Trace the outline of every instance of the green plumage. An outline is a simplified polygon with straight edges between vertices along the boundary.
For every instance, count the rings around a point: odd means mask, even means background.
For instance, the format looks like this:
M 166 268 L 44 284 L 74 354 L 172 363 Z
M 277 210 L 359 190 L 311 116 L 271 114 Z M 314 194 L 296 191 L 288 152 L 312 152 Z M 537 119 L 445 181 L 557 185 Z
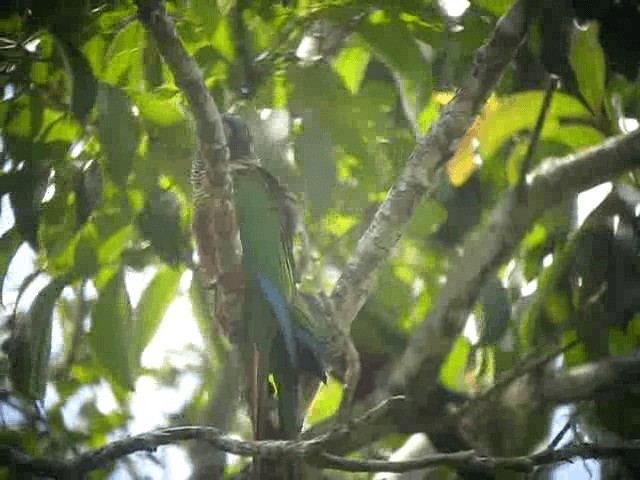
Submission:
M 300 431 L 301 413 L 298 403 L 300 374 L 310 374 L 324 381 L 325 377 L 322 357 L 324 346 L 314 321 L 297 293 L 294 278 L 294 260 L 292 252 L 292 223 L 288 208 L 290 197 L 276 179 L 260 166 L 254 154 L 250 135 L 245 123 L 238 117 L 226 113 L 223 117 L 225 133 L 230 150 L 234 185 L 234 201 L 243 251 L 244 291 L 243 321 L 239 324 L 231 327 L 233 337 L 239 348 L 247 376 L 255 437 L 259 439 L 270 437 L 267 419 L 272 392 L 269 386 L 269 375 L 273 375 L 278 407 L 279 437 L 295 438 Z M 194 164 L 193 177 L 197 217 L 199 205 L 206 201 L 207 193 L 198 190 L 206 174 L 200 166 Z M 206 247 L 208 239 L 198 237 L 198 233 L 208 230 L 201 225 L 194 229 L 200 250 Z

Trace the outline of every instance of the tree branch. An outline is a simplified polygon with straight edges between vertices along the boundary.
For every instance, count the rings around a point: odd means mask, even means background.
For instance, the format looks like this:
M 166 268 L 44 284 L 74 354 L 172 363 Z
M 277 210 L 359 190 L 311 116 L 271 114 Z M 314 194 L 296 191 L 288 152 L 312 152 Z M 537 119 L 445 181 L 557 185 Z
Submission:
M 552 207 L 588 188 L 608 180 L 633 167 L 640 157 L 640 129 L 633 133 L 612 138 L 592 149 L 565 157 L 546 160 L 529 177 L 521 195 L 515 189 L 509 190 L 494 208 L 486 225 L 465 241 L 462 254 L 453 264 L 441 297 L 415 333 L 403 355 L 394 368 L 387 384 L 364 401 L 354 407 L 354 411 L 362 411 L 392 394 L 405 394 L 409 397 L 372 421 L 350 423 L 350 435 L 335 438 L 329 450 L 334 453 L 346 453 L 390 433 L 423 431 L 428 433 L 442 423 L 442 407 L 449 400 L 438 393 L 441 389 L 437 380 L 441 365 L 461 331 L 485 277 L 498 267 L 513 251 L 535 220 Z M 326 427 L 318 426 L 303 435 L 309 438 Z M 421 420 L 408 426 L 401 422 L 407 418 Z
M 236 319 L 240 317 L 242 304 L 240 300 L 242 271 L 241 254 L 242 250 L 232 198 L 233 187 L 228 160 L 229 154 L 221 117 L 216 105 L 205 84 L 202 72 L 196 62 L 187 52 L 178 37 L 174 23 L 167 14 L 165 2 L 161 0 L 136 0 L 139 19 L 154 37 L 161 55 L 175 77 L 176 84 L 187 98 L 195 121 L 199 146 L 198 155 L 206 169 L 207 191 L 212 200 L 210 210 L 206 212 L 207 220 L 207 234 L 211 239 L 209 252 L 200 251 L 201 265 L 206 262 L 217 267 L 217 272 L 207 271 L 207 282 L 216 285 L 216 306 L 217 320 L 220 324 L 229 325 Z
M 486 45 L 477 50 L 473 73 L 446 108 L 425 137 L 420 139 L 410 156 L 400 177 L 378 210 L 366 231 L 359 240 L 331 295 L 338 324 L 346 331 L 366 300 L 371 290 L 374 273 L 388 257 L 391 250 L 400 238 L 402 231 L 425 195 L 433 191 L 435 172 L 453 155 L 457 143 L 472 123 L 489 95 L 496 85 L 504 68 L 509 64 L 526 34 L 530 25 L 539 15 L 538 1 L 519 0 L 498 23 L 492 36 Z
M 640 382 L 640 356 L 636 355 L 612 357 L 600 361 L 583 364 L 565 371 L 559 371 L 543 377 L 540 382 L 540 391 L 544 402 L 556 404 L 571 403 L 590 398 L 596 398 L 602 394 L 610 394 L 618 390 L 627 389 L 632 386 L 637 386 Z
M 428 455 L 418 459 L 398 462 L 377 460 L 354 460 L 326 453 L 322 450 L 331 440 L 331 435 L 308 441 L 243 441 L 226 436 L 213 427 L 202 427 L 188 426 L 161 429 L 116 441 L 100 449 L 82 454 L 75 459 L 67 462 L 50 459 L 32 457 L 11 446 L 0 444 L 0 465 L 19 467 L 25 472 L 65 479 L 80 478 L 87 473 L 107 466 L 125 456 L 137 452 L 151 452 L 164 445 L 190 440 L 207 442 L 216 448 L 238 455 L 271 458 L 294 457 L 315 466 L 353 472 L 402 472 L 440 465 L 456 468 L 465 467 L 480 467 L 531 473 L 538 466 L 570 461 L 574 458 L 614 458 L 630 454 L 640 454 L 640 442 L 631 442 L 616 446 L 605 446 L 588 443 L 571 445 L 555 450 L 548 449 L 528 456 L 506 457 L 481 456 L 472 451 Z
M 425 399 L 436 384 L 440 367 L 462 329 L 472 306 L 486 277 L 505 261 L 537 219 L 546 211 L 580 192 L 614 177 L 634 166 L 640 156 L 640 129 L 633 133 L 612 138 L 592 149 L 565 157 L 547 160 L 533 173 L 528 176 L 526 188 L 521 196 L 514 188 L 507 192 L 491 213 L 488 224 L 465 241 L 462 249 L 463 253 L 453 264 L 438 302 L 416 332 L 394 370 L 387 387 L 388 392 L 420 392 L 420 398 Z M 383 391 L 383 398 L 389 394 Z

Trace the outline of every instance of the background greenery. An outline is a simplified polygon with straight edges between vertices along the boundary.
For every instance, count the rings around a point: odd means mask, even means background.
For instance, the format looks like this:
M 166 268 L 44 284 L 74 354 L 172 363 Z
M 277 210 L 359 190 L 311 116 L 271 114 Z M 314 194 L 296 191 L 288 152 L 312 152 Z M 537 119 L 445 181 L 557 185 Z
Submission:
M 0 443 L 18 445 L 31 454 L 63 457 L 136 431 L 131 389 L 145 379 L 182 392 L 160 423 L 198 423 L 215 392 L 220 344 L 214 340 L 190 269 L 194 268 L 189 173 L 196 139 L 184 98 L 160 58 L 155 42 L 137 19 L 135 6 L 130 1 L 35 1 L 2 4 L 0 78 L 4 93 L 0 108 L 0 193 L 2 197 L 0 263 L 4 316 L 0 326 L 5 353 L 0 356 Z M 433 1 L 312 1 L 180 0 L 167 3 L 187 51 L 195 57 L 220 110 L 235 109 L 251 123 L 262 163 L 304 200 L 308 242 L 298 241 L 297 255 L 304 267 L 300 289 L 310 292 L 330 289 L 416 142 L 411 116 L 424 134 L 472 68 L 472 57 L 512 2 L 476 1 L 456 20 Z M 640 201 L 635 176 L 629 173 L 580 227 L 576 202 L 560 205 L 532 227 L 514 256 L 484 286 L 473 317 L 477 332 L 460 337 L 440 373 L 447 388 L 466 395 L 481 392 L 528 354 L 578 339 L 581 345 L 565 354 L 565 367 L 636 351 L 640 339 L 637 205 Z M 483 221 L 504 190 L 517 183 L 528 139 L 539 113 L 545 82 L 539 55 L 544 35 L 537 27 L 456 152 L 433 199 L 423 202 L 379 275 L 373 292 L 351 327 L 351 333 L 364 367 L 356 398 L 364 398 L 404 348 L 415 329 L 438 298 L 451 257 L 466 234 Z M 612 72 L 598 35 L 597 22 L 575 32 L 570 55 L 578 90 L 556 93 L 533 161 L 578 151 L 612 136 L 640 115 L 639 84 Z M 640 401 L 637 390 L 632 390 L 579 405 L 580 425 L 591 433 L 628 439 L 639 437 Z M 140 360 L 175 298 L 189 298 L 200 334 L 152 367 Z M 508 420 L 483 447 L 496 454 L 527 453 L 549 433 L 550 409 L 513 432 Z M 340 383 L 333 381 L 322 390 L 308 417 L 311 425 L 334 413 L 340 398 Z M 367 447 L 360 454 L 387 455 L 407 438 L 397 434 Z M 144 478 L 161 469 L 140 459 L 126 462 L 129 476 Z M 173 326 L 194 322 L 185 308 L 174 311 Z M 246 437 L 251 429 L 242 414 L 230 428 Z M 137 398 L 148 409 L 157 408 L 153 398 Z M 108 477 L 112 472 L 101 471 L 91 478 Z M 320 26 L 325 37 L 310 34 Z M 441 479 L 453 473 L 440 469 Z M 108 397 L 110 408 L 99 406 Z

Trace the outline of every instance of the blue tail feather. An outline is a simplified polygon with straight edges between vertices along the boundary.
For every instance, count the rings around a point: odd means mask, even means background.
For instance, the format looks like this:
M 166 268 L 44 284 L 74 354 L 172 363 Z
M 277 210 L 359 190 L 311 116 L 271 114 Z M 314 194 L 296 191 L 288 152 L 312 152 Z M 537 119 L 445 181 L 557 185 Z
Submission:
M 277 319 L 279 326 L 279 331 L 284 341 L 284 348 L 286 349 L 289 359 L 291 365 L 297 366 L 297 361 L 294 332 L 294 325 L 289 310 L 288 302 L 282 293 L 274 283 L 265 275 L 261 273 L 257 273 L 256 275 L 259 288 L 262 290 L 265 298 L 269 303 L 274 314 Z

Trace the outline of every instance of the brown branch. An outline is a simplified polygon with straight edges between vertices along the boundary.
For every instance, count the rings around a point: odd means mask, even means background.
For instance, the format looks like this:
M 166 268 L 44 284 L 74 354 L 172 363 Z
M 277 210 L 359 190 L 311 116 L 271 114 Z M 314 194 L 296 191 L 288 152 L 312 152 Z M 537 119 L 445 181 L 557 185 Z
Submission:
M 473 72 L 446 108 L 425 137 L 420 139 L 410 156 L 400 177 L 378 210 L 366 231 L 359 240 L 355 250 L 338 280 L 331 297 L 335 307 L 336 319 L 345 331 L 349 330 L 351 323 L 366 300 L 371 290 L 374 273 L 386 259 L 424 196 L 433 191 L 435 172 L 453 155 L 457 143 L 473 122 L 487 98 L 496 85 L 505 67 L 509 64 L 526 35 L 530 24 L 536 19 L 539 13 L 538 1 L 519 0 L 498 23 L 489 42 L 477 51 Z
M 590 398 L 596 398 L 601 394 L 606 394 L 636 386 L 640 383 L 640 356 L 636 355 L 625 356 L 608 358 L 600 361 L 583 364 L 564 371 L 559 371 L 543 377 L 540 381 L 540 391 L 544 402 L 555 404 L 571 403 Z
M 217 268 L 217 278 L 207 278 L 207 282 L 216 284 L 216 309 L 218 323 L 229 325 L 240 316 L 242 303 L 239 298 L 241 290 L 238 281 L 242 274 L 241 253 L 242 252 L 232 197 L 233 187 L 228 160 L 229 154 L 221 117 L 217 107 L 205 84 L 203 74 L 196 62 L 188 53 L 178 37 L 174 22 L 167 14 L 165 2 L 161 0 L 136 0 L 139 19 L 154 37 L 161 55 L 173 74 L 176 84 L 187 98 L 195 121 L 199 146 L 198 156 L 206 167 L 207 193 L 211 195 L 211 211 L 206 212 L 209 219 L 207 232 L 211 237 L 209 257 L 211 261 Z M 205 252 L 200 252 L 202 260 Z
M 118 459 L 136 452 L 152 452 L 161 446 L 189 440 L 206 442 L 217 449 L 243 456 L 257 456 L 276 459 L 286 457 L 294 457 L 315 466 L 353 472 L 402 472 L 440 465 L 456 468 L 465 467 L 480 467 L 532 473 L 536 467 L 569 461 L 575 458 L 614 458 L 630 454 L 640 454 L 640 442 L 631 442 L 617 446 L 604 446 L 588 443 L 571 445 L 555 450 L 548 449 L 528 456 L 508 457 L 496 457 L 482 456 L 470 451 L 428 455 L 419 459 L 403 461 L 361 460 L 349 459 L 326 453 L 322 450 L 331 442 L 331 435 L 308 441 L 245 441 L 232 438 L 211 427 L 187 426 L 161 429 L 115 441 L 98 450 L 87 452 L 69 461 L 33 457 L 12 446 L 0 445 L 0 464 L 34 474 L 67 479 L 80 478 L 87 473 L 108 466 Z

